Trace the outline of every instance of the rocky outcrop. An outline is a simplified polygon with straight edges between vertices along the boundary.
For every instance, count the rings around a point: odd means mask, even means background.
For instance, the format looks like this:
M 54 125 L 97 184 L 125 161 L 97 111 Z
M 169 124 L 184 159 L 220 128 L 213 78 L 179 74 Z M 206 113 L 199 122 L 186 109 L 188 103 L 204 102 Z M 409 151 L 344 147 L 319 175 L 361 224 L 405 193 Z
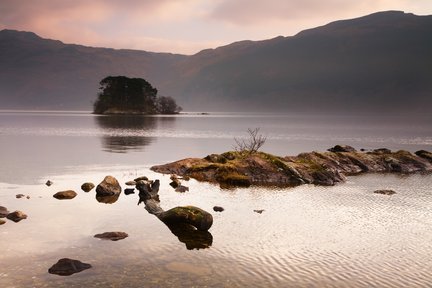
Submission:
M 60 200 L 67 200 L 75 198 L 77 195 L 77 193 L 75 191 L 71 190 L 67 190 L 65 191 L 61 191 L 54 194 L 53 197 Z
M 117 179 L 112 176 L 106 176 L 102 182 L 96 187 L 96 190 L 97 196 L 111 196 L 118 195 L 122 192 L 121 187 Z
M 82 184 L 81 187 L 81 188 L 84 192 L 88 192 L 92 190 L 95 186 L 93 183 L 90 182 L 86 182 Z
M 190 158 L 163 165 L 150 167 L 154 171 L 166 174 L 174 174 L 194 178 L 199 181 L 219 183 L 221 187 L 230 187 L 234 186 L 247 187 L 251 185 L 294 186 L 305 184 L 311 184 L 329 186 L 345 181 L 346 176 L 364 173 L 401 173 L 406 174 L 420 172 L 432 172 L 432 153 L 425 151 L 417 151 L 416 155 L 404 150 L 393 152 L 385 148 L 376 149 L 370 152 L 357 151 L 352 147 L 344 145 L 337 145 L 326 152 L 316 152 L 302 153 L 296 156 L 288 156 L 282 157 L 260 152 L 253 153 L 227 152 L 219 155 L 213 154 L 203 158 Z
M 92 267 L 90 264 L 84 263 L 78 260 L 71 259 L 67 258 L 62 258 L 47 271 L 51 274 L 54 274 L 62 276 L 68 276 L 82 271 L 88 269 Z
M 115 231 L 117 232 L 106 232 L 99 234 L 94 235 L 95 238 L 106 240 L 116 241 L 127 238 L 128 236 L 128 234 L 124 232 L 119 232 Z
M 27 215 L 21 211 L 18 211 L 18 210 L 11 213 L 10 213 L 5 217 L 8 219 L 16 223 L 21 221 L 22 220 L 27 218 Z

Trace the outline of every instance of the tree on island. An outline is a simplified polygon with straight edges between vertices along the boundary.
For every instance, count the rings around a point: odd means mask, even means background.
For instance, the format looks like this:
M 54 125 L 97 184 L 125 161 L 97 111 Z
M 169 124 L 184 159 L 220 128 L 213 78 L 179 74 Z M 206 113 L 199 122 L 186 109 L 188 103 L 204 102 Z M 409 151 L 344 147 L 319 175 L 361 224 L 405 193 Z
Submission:
M 94 104 L 94 113 L 97 114 L 177 114 L 183 109 L 179 106 L 178 106 L 173 98 L 168 96 L 157 96 L 158 91 L 148 82 L 141 78 L 130 78 L 123 76 L 108 76 L 100 81 L 100 88 L 101 92 L 98 93 L 98 98 Z

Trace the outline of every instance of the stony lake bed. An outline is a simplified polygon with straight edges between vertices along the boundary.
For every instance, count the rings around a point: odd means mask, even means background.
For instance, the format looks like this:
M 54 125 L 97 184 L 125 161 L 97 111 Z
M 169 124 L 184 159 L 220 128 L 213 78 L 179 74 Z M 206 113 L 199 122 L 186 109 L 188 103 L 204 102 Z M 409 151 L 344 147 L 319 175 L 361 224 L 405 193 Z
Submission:
M 15 130 L 1 128 L 0 135 L 5 163 L 0 184 L 0 204 L 10 211 L 21 210 L 29 217 L 17 223 L 7 220 L 0 228 L 1 259 L 0 282 L 1 287 L 202 287 L 290 287 L 427 287 L 432 280 L 432 262 L 429 256 L 432 251 L 432 208 L 432 175 L 422 173 L 409 175 L 373 173 L 347 177 L 345 182 L 332 186 L 301 185 L 296 187 L 265 187 L 255 186 L 225 189 L 214 183 L 180 180 L 190 191 L 176 192 L 171 185 L 170 175 L 153 172 L 151 167 L 191 156 L 203 157 L 214 152 L 223 153 L 232 140 L 231 134 L 223 138 L 208 138 L 221 132 L 227 117 L 198 118 L 199 122 L 213 123 L 209 133 L 187 137 L 197 131 L 184 124 L 194 119 L 158 120 L 145 130 L 153 137 L 148 143 L 143 140 L 143 127 L 116 119 L 108 126 L 99 127 L 100 121 L 89 115 L 53 115 L 45 122 L 47 116 L 14 114 Z M 211 213 L 214 221 L 200 247 L 187 245 L 188 239 L 178 235 L 140 204 L 138 192 L 125 195 L 125 183 L 141 176 L 160 180 L 160 206 L 166 210 L 178 206 L 193 205 Z M 368 149 L 384 147 L 414 151 L 430 148 L 427 124 L 416 137 L 402 135 L 384 143 L 368 137 L 370 144 L 358 145 L 354 142 L 342 142 Z M 86 193 L 80 187 L 86 181 L 98 185 L 107 175 L 113 175 L 119 182 L 123 190 L 116 201 L 99 202 L 94 188 Z M 51 275 L 48 270 L 62 258 L 78 259 L 92 267 L 68 276 Z M 280 156 L 291 140 L 280 140 L 282 129 L 270 130 L 268 149 Z M 114 231 L 127 233 L 127 237 L 114 241 L 95 238 L 97 234 Z M 265 124 L 267 117 L 236 117 L 234 121 L 250 125 Z M 59 200 L 53 197 L 56 192 L 72 190 L 78 194 L 71 200 Z M 332 139 L 323 138 L 322 142 L 314 142 L 317 151 L 326 151 Z M 165 134 L 168 128 L 183 133 L 179 139 Z M 301 151 L 288 150 L 283 156 L 314 150 L 306 147 Z M 29 127 L 40 120 L 38 136 Z M 394 191 L 393 195 L 377 194 L 375 190 Z M 77 147 L 89 149 L 83 156 L 76 151 Z M 336 139 L 349 139 L 347 135 L 336 134 Z M 221 212 L 213 211 L 215 205 L 224 208 Z M 271 132 L 277 134 L 279 140 L 272 140 Z M 282 141 L 285 145 L 274 148 L 277 141 Z M 417 139 L 408 145 L 404 139 Z M 177 150 L 169 150 L 174 142 Z M 69 128 L 57 130 L 57 125 Z M 225 150 L 214 149 L 216 144 Z M 45 185 L 48 179 L 53 185 Z M 42 143 L 50 148 L 44 150 Z M 288 129 L 284 135 L 290 136 Z

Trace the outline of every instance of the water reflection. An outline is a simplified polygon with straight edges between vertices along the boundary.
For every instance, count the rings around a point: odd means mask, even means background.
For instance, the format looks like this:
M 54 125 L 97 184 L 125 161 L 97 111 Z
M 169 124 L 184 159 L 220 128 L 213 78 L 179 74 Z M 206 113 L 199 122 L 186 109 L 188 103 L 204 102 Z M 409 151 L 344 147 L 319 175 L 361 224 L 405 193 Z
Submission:
M 179 241 L 185 244 L 188 250 L 210 248 L 213 241 L 213 237 L 211 233 L 207 231 L 202 231 L 198 230 L 193 226 L 186 223 L 169 224 L 165 223 L 173 234 L 178 237 Z
M 96 195 L 96 200 L 100 203 L 108 204 L 112 204 L 116 202 L 118 200 L 121 193 L 119 193 L 119 194 L 107 196 L 104 196 Z
M 97 125 L 105 131 L 102 137 L 102 144 L 105 151 L 116 153 L 125 153 L 129 150 L 139 150 L 143 147 L 150 144 L 154 139 L 153 137 L 145 136 L 145 132 L 156 128 L 157 124 L 157 118 L 139 115 L 109 115 L 105 116 L 101 116 L 95 117 Z

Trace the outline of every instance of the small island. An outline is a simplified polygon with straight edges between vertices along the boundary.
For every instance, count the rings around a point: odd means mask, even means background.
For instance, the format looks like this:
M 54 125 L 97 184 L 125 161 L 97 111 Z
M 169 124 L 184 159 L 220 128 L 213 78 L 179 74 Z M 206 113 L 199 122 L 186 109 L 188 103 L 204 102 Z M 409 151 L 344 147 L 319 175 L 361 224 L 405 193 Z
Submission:
M 202 158 L 189 158 L 166 164 L 150 167 L 153 171 L 165 174 L 175 174 L 180 176 L 193 178 L 199 181 L 218 183 L 222 188 L 237 187 L 247 187 L 251 185 L 288 187 L 308 184 L 331 186 L 346 180 L 346 176 L 358 175 L 364 173 L 395 173 L 406 174 L 432 172 L 432 153 L 424 150 L 417 151 L 415 154 L 402 150 L 394 152 L 385 148 L 377 149 L 365 152 L 359 151 L 348 145 L 337 145 L 324 152 L 316 152 L 302 153 L 297 156 L 288 156 L 282 157 L 256 151 L 232 151 L 219 154 L 212 154 Z
M 93 111 L 94 114 L 122 114 L 126 115 L 133 114 L 151 115 L 158 114 L 178 114 L 182 109 L 171 96 L 157 96 L 158 90 L 145 80 L 141 78 L 130 78 L 123 76 L 108 76 L 100 81 L 100 88 L 101 92 L 98 93 L 98 98 L 94 104 Z

